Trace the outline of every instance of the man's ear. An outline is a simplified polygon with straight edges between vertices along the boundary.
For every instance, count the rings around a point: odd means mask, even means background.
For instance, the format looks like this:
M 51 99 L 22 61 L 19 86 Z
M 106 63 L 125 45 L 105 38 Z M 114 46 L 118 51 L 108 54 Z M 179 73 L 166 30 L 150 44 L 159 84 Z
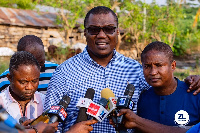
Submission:
M 9 73 L 8 73 L 6 76 L 11 83 L 12 77 Z
M 174 71 L 176 67 L 176 61 L 174 59 L 171 64 L 172 70 Z

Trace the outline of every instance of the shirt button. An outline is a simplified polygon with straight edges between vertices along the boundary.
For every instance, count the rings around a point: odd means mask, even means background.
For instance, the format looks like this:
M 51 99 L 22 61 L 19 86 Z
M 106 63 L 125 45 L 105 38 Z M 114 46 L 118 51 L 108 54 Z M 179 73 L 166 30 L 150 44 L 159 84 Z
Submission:
M 164 111 L 161 111 L 161 114 L 164 114 Z
M 164 100 L 164 97 L 161 97 L 161 100 Z

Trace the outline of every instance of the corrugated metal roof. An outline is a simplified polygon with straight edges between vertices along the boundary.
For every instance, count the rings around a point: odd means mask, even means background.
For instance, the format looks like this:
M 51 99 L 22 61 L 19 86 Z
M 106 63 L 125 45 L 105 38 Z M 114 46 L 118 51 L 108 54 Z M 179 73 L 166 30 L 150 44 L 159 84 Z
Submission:
M 30 10 L 26 10 L 18 9 L 8 8 L 0 7 L 0 24 L 6 24 L 22 26 L 31 26 L 48 27 L 57 27 L 59 26 L 55 24 L 57 15 L 56 13 L 40 12 L 38 12 Z

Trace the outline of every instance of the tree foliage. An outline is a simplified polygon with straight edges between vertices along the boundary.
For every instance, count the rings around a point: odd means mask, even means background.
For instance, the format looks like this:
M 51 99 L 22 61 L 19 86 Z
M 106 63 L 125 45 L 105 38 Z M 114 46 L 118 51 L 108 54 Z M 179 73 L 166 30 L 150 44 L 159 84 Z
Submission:
M 34 9 L 37 3 L 37 1 L 29 0 L 1 0 L 0 2 L 0 6 L 5 7 L 13 8 L 26 9 Z
M 72 36 L 72 31 L 76 24 L 78 19 L 83 18 L 89 10 L 95 6 L 99 6 L 100 5 L 109 7 L 117 13 L 119 20 L 119 27 L 124 29 L 125 33 L 122 37 L 123 41 L 128 42 L 132 47 L 136 49 L 139 55 L 144 46 L 148 43 L 156 40 L 165 42 L 171 46 L 175 54 L 178 55 L 184 54 L 187 49 L 200 43 L 200 24 L 199 19 L 195 27 L 191 27 L 194 21 L 194 18 L 199 8 L 191 5 L 186 2 L 180 3 L 176 3 L 175 0 L 167 0 L 167 5 L 163 6 L 159 6 L 154 2 L 150 4 L 143 3 L 142 1 L 128 0 L 64 0 L 11 0 L 7 1 L 3 0 L 5 1 L 0 1 L 0 6 L 27 9 L 33 9 L 36 4 L 40 4 L 54 7 L 59 9 L 57 23 L 63 26 L 61 29 L 65 31 L 65 35 L 63 37 L 67 44 L 69 41 L 69 37 Z M 79 23 L 83 29 L 83 23 L 81 24 Z

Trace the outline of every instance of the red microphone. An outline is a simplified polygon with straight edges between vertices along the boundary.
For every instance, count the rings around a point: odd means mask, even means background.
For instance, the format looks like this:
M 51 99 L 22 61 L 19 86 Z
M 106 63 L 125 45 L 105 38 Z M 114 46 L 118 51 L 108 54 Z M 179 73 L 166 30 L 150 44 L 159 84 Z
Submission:
M 47 113 L 50 118 L 48 123 L 53 123 L 57 121 L 62 122 L 64 121 L 67 116 L 67 112 L 66 114 L 65 110 L 68 106 L 70 102 L 70 97 L 66 95 L 60 100 L 60 101 L 58 105 L 53 105 Z

